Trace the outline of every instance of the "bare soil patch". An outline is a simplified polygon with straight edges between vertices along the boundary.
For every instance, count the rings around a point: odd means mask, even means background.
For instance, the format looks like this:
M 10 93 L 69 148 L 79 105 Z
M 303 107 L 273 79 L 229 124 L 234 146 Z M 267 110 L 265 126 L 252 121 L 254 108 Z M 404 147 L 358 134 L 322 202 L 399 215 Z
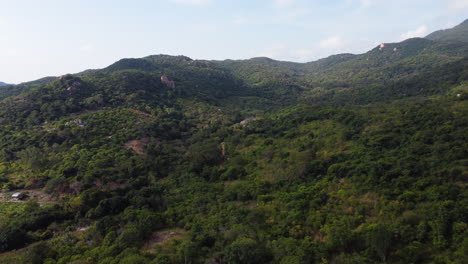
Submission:
M 150 140 L 151 139 L 146 137 L 141 139 L 136 139 L 128 141 L 124 146 L 126 149 L 131 150 L 137 154 L 140 155 L 144 155 L 146 154 L 145 150 L 145 146 L 149 143 Z
M 181 229 L 171 229 L 173 230 L 168 230 L 158 231 L 154 233 L 153 234 L 148 240 L 143 247 L 142 250 L 147 251 L 148 251 L 159 245 L 160 246 L 165 244 L 169 241 L 175 239 L 181 239 L 185 237 L 186 235 L 186 231 Z

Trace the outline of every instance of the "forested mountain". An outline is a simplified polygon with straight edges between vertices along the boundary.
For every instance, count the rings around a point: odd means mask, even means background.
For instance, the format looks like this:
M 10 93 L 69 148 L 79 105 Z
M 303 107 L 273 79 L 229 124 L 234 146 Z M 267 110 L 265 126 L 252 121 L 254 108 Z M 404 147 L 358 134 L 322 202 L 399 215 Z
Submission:
M 328 58 L 314 62 L 303 64 L 280 62 L 259 58 L 246 61 L 231 61 L 219 62 L 222 66 L 229 69 L 237 77 L 246 81 L 250 86 L 268 93 L 274 92 L 273 96 L 285 96 L 296 101 L 332 105 L 363 104 L 413 96 L 436 94 L 447 91 L 448 87 L 468 78 L 466 69 L 466 54 L 468 54 L 468 44 L 455 42 L 436 42 L 420 38 L 416 38 L 397 43 L 385 44 L 384 48 L 378 47 L 364 54 L 358 55 L 345 54 L 332 56 Z
M 4 86 L 9 85 L 9 84 L 2 82 L 0 82 L 0 86 Z
M 425 37 L 428 39 L 439 41 L 457 41 L 468 42 L 468 19 L 462 23 L 450 29 L 441 30 L 434 32 L 427 36 Z
M 138 59 L 123 59 L 106 68 L 44 79 L 0 89 L 0 186 L 0 263 L 357 263 L 468 263 L 468 253 L 468 44 L 462 42 L 416 38 L 397 43 L 387 43 L 361 55 L 339 54 L 311 63 L 282 62 L 264 58 L 245 60 L 203 61 L 181 56 L 156 55 Z

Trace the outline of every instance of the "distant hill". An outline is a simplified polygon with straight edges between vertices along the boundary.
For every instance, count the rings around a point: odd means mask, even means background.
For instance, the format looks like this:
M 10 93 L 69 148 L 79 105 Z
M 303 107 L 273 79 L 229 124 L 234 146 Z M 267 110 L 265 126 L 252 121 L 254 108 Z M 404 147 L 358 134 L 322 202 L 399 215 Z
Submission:
M 1 100 L 7 97 L 14 96 L 18 95 L 25 91 L 31 90 L 31 89 L 39 87 L 48 83 L 58 78 L 55 77 L 45 77 L 34 81 L 26 82 L 16 85 L 1 83 L 0 84 L 1 87 L 0 92 L 0 100 Z
M 2 82 L 0 82 L 0 86 L 5 86 L 9 85 L 9 84 Z
M 103 69 L 83 72 L 79 77 L 108 78 L 109 73 L 136 71 L 161 76 L 166 75 L 176 82 L 176 93 L 182 97 L 192 96 L 206 100 L 221 100 L 232 104 L 232 97 L 260 97 L 268 105 L 290 105 L 298 102 L 315 103 L 326 105 L 341 105 L 364 104 L 420 95 L 429 95 L 442 93 L 454 84 L 467 79 L 463 72 L 467 62 L 465 58 L 468 54 L 468 44 L 461 42 L 440 42 L 422 38 L 414 38 L 397 43 L 386 43 L 384 48 L 377 47 L 364 54 L 340 54 L 309 63 L 299 63 L 280 61 L 262 57 L 245 60 L 232 60 L 216 61 L 196 60 L 183 56 L 154 55 L 142 58 L 123 59 Z M 453 74 L 445 74 L 447 68 L 449 72 L 454 70 Z
M 459 41 L 468 42 L 468 19 L 462 23 L 450 29 L 448 29 L 436 31 L 432 33 L 425 37 L 428 39 L 436 41 Z
M 122 72 L 136 71 L 154 75 L 159 78 L 166 75 L 176 83 L 175 94 L 184 97 L 192 96 L 206 100 L 222 100 L 226 103 L 233 103 L 232 98 L 228 100 L 227 97 L 251 97 L 262 98 L 263 103 L 269 105 L 290 105 L 298 102 L 317 103 L 324 105 L 342 105 L 363 104 L 386 101 L 406 97 L 442 93 L 449 87 L 468 78 L 462 73 L 467 62 L 468 46 L 463 40 L 468 41 L 468 20 L 453 28 L 435 32 L 424 38 L 413 38 L 397 43 L 386 43 L 384 48 L 376 47 L 364 54 L 339 54 L 308 63 L 299 63 L 280 61 L 262 57 L 245 60 L 229 60 L 219 61 L 197 60 L 184 56 L 154 55 L 142 58 L 130 58 L 122 59 L 103 69 L 88 70 L 74 75 L 81 78 L 106 79 L 113 73 L 118 74 Z M 3 87 L 0 91 L 0 100 L 43 85 L 57 79 L 56 77 L 47 77 L 36 81 Z M 440 77 L 441 69 L 450 69 L 457 72 Z M 126 73 L 132 75 L 136 73 Z
M 334 55 L 317 61 L 306 63 L 296 63 L 276 61 L 264 58 L 256 58 L 248 60 L 227 61 L 216 62 L 257 92 L 276 101 L 289 102 L 297 100 L 303 102 L 330 105 L 364 104 L 420 95 L 427 95 L 440 93 L 453 84 L 464 80 L 468 77 L 461 73 L 464 69 L 467 61 L 462 59 L 468 55 L 468 44 L 461 42 L 438 42 L 421 38 L 412 38 L 399 43 L 386 43 L 384 48 L 377 47 L 366 53 L 357 55 L 347 54 Z M 443 69 L 453 69 L 454 74 L 439 76 Z

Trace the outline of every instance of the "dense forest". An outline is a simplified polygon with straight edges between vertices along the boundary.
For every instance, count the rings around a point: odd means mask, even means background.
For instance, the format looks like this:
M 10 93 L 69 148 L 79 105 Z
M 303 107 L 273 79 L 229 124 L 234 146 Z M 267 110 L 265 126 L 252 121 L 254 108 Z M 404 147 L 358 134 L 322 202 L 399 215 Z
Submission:
M 180 56 L 155 55 L 139 59 L 123 59 L 106 68 L 44 79 L 0 88 L 0 263 L 92 264 L 187 263 L 279 263 L 283 264 L 316 263 L 433 263 L 468 264 L 468 43 L 463 42 L 468 23 L 464 22 L 453 31 L 436 32 L 435 37 L 412 39 L 379 47 L 361 55 L 341 54 L 310 63 L 290 63 L 261 58 L 247 60 L 206 61 Z

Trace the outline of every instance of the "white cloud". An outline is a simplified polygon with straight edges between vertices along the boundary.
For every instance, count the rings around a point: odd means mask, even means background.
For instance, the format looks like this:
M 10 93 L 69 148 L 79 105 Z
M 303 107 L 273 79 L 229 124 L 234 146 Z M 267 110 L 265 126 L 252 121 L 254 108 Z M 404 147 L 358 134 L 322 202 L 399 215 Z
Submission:
M 216 24 L 193 24 L 187 27 L 194 31 L 196 31 L 200 33 L 203 32 L 213 32 L 218 30 L 219 28 L 220 30 L 220 25 Z
M 360 8 L 367 8 L 371 6 L 376 2 L 380 0 L 347 0 L 345 1 L 348 5 L 351 4 L 358 4 Z
M 6 30 L 8 28 L 7 21 L 5 18 L 0 16 L 0 30 Z M 0 32 L 2 35 L 7 34 L 1 31 Z
M 274 3 L 275 7 L 280 7 L 278 8 L 289 6 L 293 4 L 294 4 L 295 0 L 275 0 Z
M 283 11 L 278 14 L 275 16 L 273 16 L 270 22 L 274 24 L 283 25 L 307 25 L 306 20 L 307 22 L 307 17 L 310 17 L 312 13 L 310 9 L 304 8 L 290 8 L 286 11 Z
M 448 0 L 448 5 L 450 9 L 463 9 L 468 8 L 468 0 Z
M 243 16 L 235 16 L 232 21 L 232 23 L 236 24 L 237 25 L 244 25 L 249 23 L 249 19 L 247 17 Z
M 320 47 L 324 49 L 337 49 L 341 48 L 345 46 L 345 42 L 344 41 L 341 37 L 337 36 L 334 36 L 320 41 Z
M 79 49 L 80 51 L 89 53 L 90 52 L 94 51 L 94 46 L 90 44 L 86 44 L 82 45 Z
M 18 53 L 19 52 L 15 49 L 10 49 L 6 51 L 6 54 L 9 56 L 16 56 Z
M 365 7 L 364 8 L 368 7 L 372 5 L 372 0 L 360 0 L 361 7 Z
M 421 37 L 425 36 L 428 32 L 428 30 L 427 26 L 423 25 L 417 28 L 418 29 L 408 31 L 400 35 L 400 40 L 405 40 L 410 38 Z
M 175 3 L 181 4 L 196 5 L 201 5 L 209 3 L 212 0 L 169 0 Z

